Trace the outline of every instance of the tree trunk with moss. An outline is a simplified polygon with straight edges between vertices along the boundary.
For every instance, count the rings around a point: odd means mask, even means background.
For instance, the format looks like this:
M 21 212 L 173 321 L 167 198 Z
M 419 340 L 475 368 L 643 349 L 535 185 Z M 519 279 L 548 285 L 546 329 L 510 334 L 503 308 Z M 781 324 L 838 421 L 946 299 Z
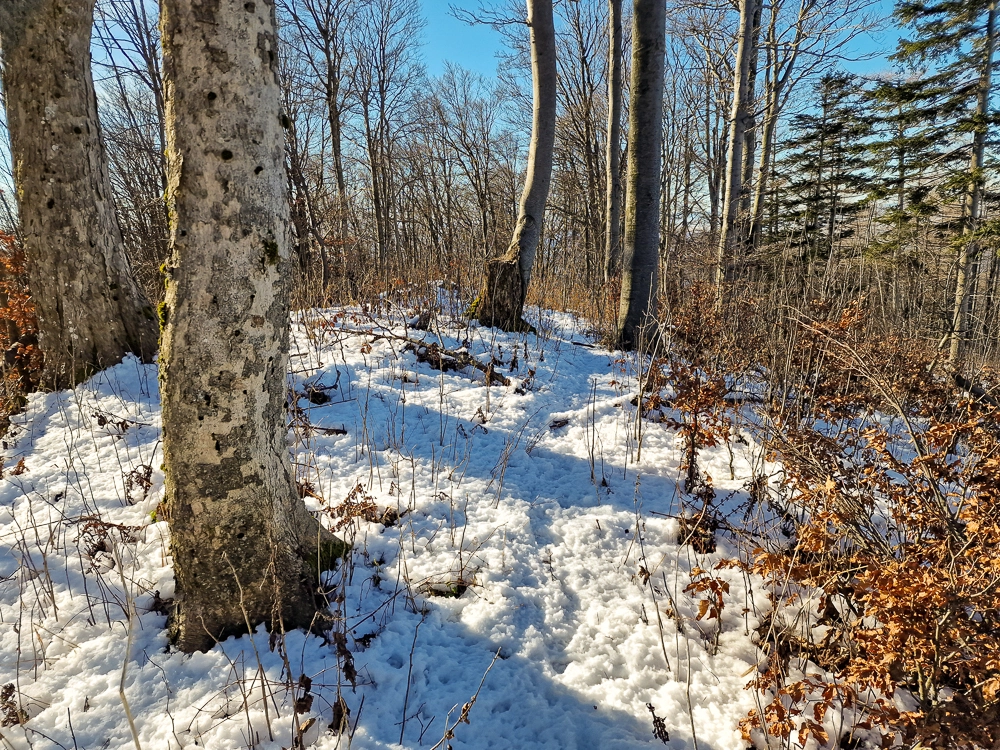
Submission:
M 623 270 L 617 336 L 617 345 L 630 350 L 651 339 L 656 317 L 659 251 L 663 85 L 665 57 L 665 0 L 633 0 L 631 96 L 627 164 Z
M 44 385 L 58 388 L 78 382 L 93 372 L 116 363 L 129 351 L 149 360 L 156 351 L 157 333 L 154 312 L 134 279 L 124 246 L 113 201 L 106 157 L 100 135 L 96 98 L 90 65 L 90 44 L 95 0 L 1 0 L 0 5 L 0 51 L 12 159 L 30 285 L 38 321 L 40 347 L 45 355 Z
M 276 55 L 275 11 L 272 1 L 227 0 L 194 5 L 190 0 L 163 0 L 161 20 L 167 105 L 168 181 L 172 257 L 168 264 L 161 365 L 166 501 L 176 579 L 176 606 L 171 626 L 173 640 L 184 651 L 200 650 L 260 623 L 283 629 L 310 626 L 323 602 L 318 599 L 318 572 L 329 565 L 339 544 L 317 524 L 296 493 L 287 440 L 286 374 L 288 361 L 290 228 Z
M 556 50 L 552 0 L 527 0 L 533 84 L 533 121 L 525 187 L 520 200 L 518 217 L 511 243 L 504 255 L 487 261 L 484 281 L 473 315 L 483 324 L 507 330 L 520 330 L 524 328 L 523 309 L 533 264 L 540 238 L 543 218 L 551 180 L 556 118 Z

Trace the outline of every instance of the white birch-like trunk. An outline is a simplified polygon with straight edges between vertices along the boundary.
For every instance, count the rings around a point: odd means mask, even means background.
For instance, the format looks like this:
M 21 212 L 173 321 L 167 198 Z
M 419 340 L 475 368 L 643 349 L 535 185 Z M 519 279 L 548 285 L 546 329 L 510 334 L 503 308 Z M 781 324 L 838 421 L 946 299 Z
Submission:
M 722 219 L 717 255 L 716 283 L 721 285 L 726 276 L 726 265 L 733 256 L 737 240 L 738 229 L 737 222 L 741 200 L 743 169 L 743 153 L 748 124 L 751 116 L 750 88 L 751 54 L 755 52 L 754 27 L 757 0 L 740 0 L 740 22 L 734 76 L 734 89 L 730 120 L 726 168 L 726 184 L 724 193 Z

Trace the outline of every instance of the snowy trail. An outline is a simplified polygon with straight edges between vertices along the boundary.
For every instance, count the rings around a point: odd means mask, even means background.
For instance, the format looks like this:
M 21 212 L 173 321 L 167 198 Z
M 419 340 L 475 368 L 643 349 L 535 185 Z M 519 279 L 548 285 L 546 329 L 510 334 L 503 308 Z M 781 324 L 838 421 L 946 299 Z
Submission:
M 301 433 L 293 450 L 301 476 L 329 506 L 338 506 L 359 482 L 378 505 L 405 512 L 395 528 L 361 521 L 347 530 L 356 545 L 343 606 L 358 686 L 340 680 L 358 748 L 431 747 L 441 739 L 450 708 L 454 722 L 499 650 L 467 723 L 455 729 L 454 748 L 659 748 L 646 703 L 665 719 L 674 746 L 715 750 L 743 750 L 736 723 L 754 703 L 743 687 L 759 656 L 749 635 L 757 624 L 746 579 L 734 569 L 714 572 L 731 586 L 715 648 L 715 620 L 696 620 L 700 595 L 684 592 L 695 568 L 710 569 L 727 551 L 705 556 L 678 545 L 677 435 L 662 425 L 644 424 L 641 462 L 634 461 L 634 380 L 607 351 L 571 343 L 587 342 L 570 316 L 546 315 L 539 336 L 495 335 L 481 328 L 441 330 L 445 346 L 456 350 L 467 336 L 472 354 L 499 353 L 512 384 L 487 388 L 467 373 L 438 373 L 403 350 L 402 340 L 345 333 L 363 323 L 318 310 L 293 331 L 295 389 L 337 385 L 326 404 L 298 403 L 314 428 L 345 428 L 347 434 Z M 34 396 L 4 452 L 5 475 L 0 482 L 0 683 L 14 682 L 31 719 L 0 731 L 12 747 L 132 747 L 132 741 L 119 694 L 130 594 L 138 609 L 125 689 L 143 747 L 291 748 L 295 722 L 318 718 L 305 737 L 307 747 L 347 747 L 347 740 L 327 731 L 338 690 L 337 650 L 316 637 L 293 633 L 273 652 L 264 633 L 229 641 L 201 656 L 167 653 L 162 615 L 149 611 L 155 591 L 172 596 L 166 523 L 150 521 L 162 493 L 155 369 L 130 360 L 71 392 Z M 735 454 L 736 480 L 729 480 L 729 454 L 721 448 L 702 452 L 702 468 L 714 477 L 719 496 L 739 491 L 750 474 L 749 457 Z M 313 679 L 311 713 L 293 717 L 291 688 L 301 672 Z M 152 466 L 148 490 L 136 484 L 135 469 Z M 469 586 L 459 598 L 431 595 L 456 585 Z M 12 471 L 22 457 L 26 472 Z

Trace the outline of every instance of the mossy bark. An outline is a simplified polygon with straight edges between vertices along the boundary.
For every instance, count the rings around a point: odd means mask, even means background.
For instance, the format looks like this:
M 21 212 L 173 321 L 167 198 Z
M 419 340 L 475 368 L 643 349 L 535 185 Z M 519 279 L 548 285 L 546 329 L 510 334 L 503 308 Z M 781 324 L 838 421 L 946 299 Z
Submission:
M 505 256 L 501 258 L 488 260 L 485 266 L 485 279 L 480 295 L 476 300 L 474 315 L 481 324 L 496 327 L 506 331 L 519 331 L 526 325 L 522 318 L 526 289 L 523 283 L 520 268 L 516 257 Z
M 556 118 L 556 50 L 552 0 L 527 0 L 528 23 L 530 30 L 533 90 L 533 121 L 525 186 L 520 200 L 518 218 L 511 243 L 503 256 L 487 261 L 476 316 L 481 323 L 507 330 L 523 330 L 526 325 L 523 320 L 523 306 L 541 233 L 543 219 L 551 180 Z
M 330 548 L 339 544 L 311 517 L 296 492 L 286 436 L 290 238 L 273 1 L 221 0 L 195 4 L 183 0 L 163 0 L 161 19 L 167 104 L 168 174 L 172 258 L 168 264 L 161 361 L 166 499 L 176 580 L 176 611 L 171 625 L 174 642 L 184 651 L 201 650 L 260 623 L 286 628 L 309 627 L 325 603 L 318 598 L 318 569 L 330 563 Z
M 0 52 L 12 161 L 30 285 L 38 321 L 40 347 L 45 355 L 44 386 L 61 387 L 73 384 L 94 371 L 116 363 L 130 351 L 149 361 L 158 346 L 155 313 L 133 277 L 114 207 L 106 157 L 100 135 L 96 98 L 90 65 L 90 49 L 94 0 L 1 0 L 0 5 Z

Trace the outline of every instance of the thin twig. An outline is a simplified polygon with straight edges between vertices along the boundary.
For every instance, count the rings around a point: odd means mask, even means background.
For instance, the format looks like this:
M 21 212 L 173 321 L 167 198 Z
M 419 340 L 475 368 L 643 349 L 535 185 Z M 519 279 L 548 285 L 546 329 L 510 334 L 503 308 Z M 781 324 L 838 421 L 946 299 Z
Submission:
M 433 746 L 430 750 L 439 750 L 446 742 L 454 737 L 454 730 L 457 728 L 458 724 L 463 722 L 468 723 L 468 716 L 477 699 L 484 684 L 487 676 L 501 653 L 499 647 L 490 664 L 486 670 L 475 693 L 467 703 L 463 705 L 460 716 L 451 727 L 446 728 L 445 734 L 439 742 Z M 449 717 L 457 705 L 457 703 L 449 712 Z
M 121 581 L 127 601 L 128 625 L 126 646 L 119 686 L 119 694 L 129 725 L 130 730 L 136 750 L 142 750 L 132 713 L 126 696 L 125 687 L 127 675 L 127 670 L 133 641 L 135 610 L 134 600 L 127 586 L 117 544 L 115 544 L 113 539 L 109 534 L 109 538 Z
M 419 627 L 423 623 L 424 619 L 422 616 L 415 628 L 413 641 L 409 655 L 409 666 L 407 676 L 407 683 L 405 692 L 399 744 L 402 745 L 407 716 L 406 715 L 410 690 L 410 686 L 412 674 L 413 660 Z

